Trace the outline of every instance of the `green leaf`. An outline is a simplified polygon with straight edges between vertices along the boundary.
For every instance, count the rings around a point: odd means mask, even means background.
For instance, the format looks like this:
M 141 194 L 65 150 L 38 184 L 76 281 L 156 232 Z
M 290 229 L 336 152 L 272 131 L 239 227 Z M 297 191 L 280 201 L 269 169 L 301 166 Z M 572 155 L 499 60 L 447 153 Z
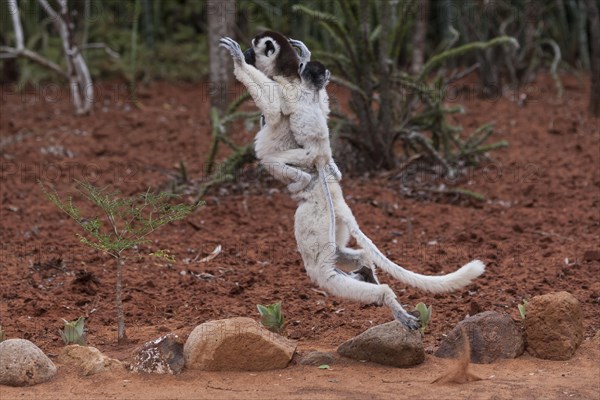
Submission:
M 78 208 L 74 205 L 71 197 L 64 203 L 55 191 L 49 191 L 40 181 L 40 186 L 50 201 L 82 227 L 85 235 L 77 234 L 78 238 L 83 244 L 111 255 L 117 259 L 123 251 L 148 242 L 147 236 L 165 224 L 183 219 L 199 206 L 199 202 L 193 205 L 179 204 L 172 204 L 171 200 L 177 196 L 163 192 L 156 194 L 149 190 L 137 196 L 129 197 L 122 197 L 118 191 L 109 191 L 107 187 L 97 187 L 87 182 L 76 181 L 78 191 L 89 201 L 100 210 L 99 214 L 84 217 Z M 166 258 L 166 250 L 158 253 Z
M 323 364 L 317 367 L 320 369 L 325 370 L 329 370 L 331 369 L 329 365 L 325 364 Z
M 424 333 L 431 319 L 432 311 L 432 306 L 427 307 L 424 303 L 419 303 L 415 306 L 415 310 L 420 313 L 419 314 L 419 318 L 421 326 L 420 329 L 421 334 L 425 334 Z
M 64 327 L 62 331 L 59 331 L 61 337 L 66 345 L 73 344 L 85 345 L 84 332 L 84 317 L 79 317 L 77 320 L 69 322 L 63 319 Z
M 485 42 L 481 41 L 468 43 L 458 47 L 447 50 L 430 58 L 424 66 L 421 72 L 417 78 L 418 81 L 420 81 L 429 74 L 431 70 L 450 58 L 457 57 L 474 50 L 484 50 L 491 47 L 499 45 L 510 44 L 517 48 L 519 47 L 519 43 L 515 38 L 508 36 L 500 36 Z
M 526 309 L 527 301 L 525 300 L 523 300 L 523 304 L 519 304 L 518 307 L 519 312 L 522 319 L 524 320 L 526 317 Z
M 269 311 L 265 306 L 258 304 L 260 305 L 257 305 L 258 310 L 261 316 L 266 315 L 268 315 Z
M 274 332 L 281 332 L 285 325 L 285 321 L 281 309 L 281 301 L 267 306 L 260 305 L 260 304 L 256 306 L 261 316 L 261 322 L 263 326 L 270 330 Z

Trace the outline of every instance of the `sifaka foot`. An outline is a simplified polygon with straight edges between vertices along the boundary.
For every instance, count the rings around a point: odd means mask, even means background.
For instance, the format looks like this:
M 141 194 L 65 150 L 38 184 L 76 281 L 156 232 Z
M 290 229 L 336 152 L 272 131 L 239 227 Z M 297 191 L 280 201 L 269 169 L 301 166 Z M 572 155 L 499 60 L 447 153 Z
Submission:
M 406 311 L 402 310 L 393 313 L 396 320 L 403 324 L 406 327 L 411 330 L 416 330 L 420 328 L 420 320 L 416 317 L 407 313 Z
M 309 184 L 311 180 L 311 176 L 308 174 L 303 174 L 298 180 L 294 182 L 289 184 L 287 187 L 290 192 L 290 193 L 294 194 L 299 192 L 305 189 Z

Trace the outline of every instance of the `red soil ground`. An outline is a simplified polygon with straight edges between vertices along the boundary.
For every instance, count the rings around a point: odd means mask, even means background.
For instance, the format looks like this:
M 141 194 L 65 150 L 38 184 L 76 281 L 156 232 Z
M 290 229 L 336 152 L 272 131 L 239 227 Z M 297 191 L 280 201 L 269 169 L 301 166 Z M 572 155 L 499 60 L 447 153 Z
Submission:
M 183 160 L 191 177 L 202 177 L 210 138 L 206 86 L 157 84 L 140 89 L 140 108 L 128 102 L 124 85 L 105 84 L 99 87 L 99 99 L 91 116 L 74 118 L 65 87 L 47 86 L 17 94 L 10 87 L 2 87 L 0 122 L 0 244 L 0 322 L 7 336 L 28 338 L 52 355 L 63 345 L 58 333 L 64 319 L 86 316 L 87 343 L 123 360 L 136 345 L 172 330 L 185 337 L 196 325 L 211 319 L 244 316 L 257 317 L 256 305 L 283 300 L 288 337 L 298 340 L 301 352 L 313 348 L 332 350 L 342 342 L 372 326 L 391 320 L 388 309 L 355 304 L 324 295 L 306 278 L 293 234 L 294 203 L 281 185 L 258 173 L 246 173 L 239 183 L 210 191 L 205 197 L 206 204 L 186 220 L 169 225 L 128 258 L 125 271 L 125 311 L 130 344 L 116 346 L 113 261 L 108 257 L 81 245 L 76 237 L 79 228 L 46 199 L 36 182 L 41 179 L 62 194 L 73 193 L 73 179 L 86 179 L 98 185 L 110 185 L 128 195 L 169 184 Z M 464 105 L 467 112 L 457 118 L 468 133 L 489 120 L 495 122 L 495 140 L 508 139 L 510 147 L 492 152 L 488 161 L 454 185 L 485 194 L 485 202 L 429 194 L 408 197 L 406 193 L 427 193 L 389 172 L 369 177 L 344 177 L 346 198 L 362 228 L 391 259 L 415 271 L 428 274 L 449 272 L 475 257 L 487 263 L 487 272 L 466 290 L 444 295 L 428 295 L 381 276 L 410 307 L 419 302 L 433 305 L 433 319 L 423 340 L 431 353 L 448 331 L 465 316 L 484 309 L 506 312 L 518 319 L 517 303 L 537 295 L 566 289 L 579 299 L 584 311 L 586 340 L 577 358 L 561 363 L 524 358 L 473 369 L 488 380 L 444 388 L 447 397 L 500 398 L 598 398 L 600 394 L 599 343 L 590 340 L 600 329 L 600 213 L 600 122 L 587 117 L 588 80 L 564 76 L 565 96 L 557 101 L 551 79 L 541 78 L 520 92 L 507 93 L 494 100 L 482 100 L 464 89 L 456 100 Z M 345 361 L 330 371 L 295 365 L 283 371 L 260 373 L 199 373 L 191 370 L 178 377 L 109 376 L 80 379 L 74 372 L 64 368 L 52 383 L 25 389 L 0 388 L 0 398 L 53 398 L 74 392 L 87 398 L 277 398 L 281 396 L 343 398 L 390 398 L 400 394 L 420 398 L 440 398 L 439 388 L 427 384 L 443 371 L 445 362 L 429 355 L 425 364 L 410 370 L 399 370 Z M 171 263 L 144 255 L 166 247 L 177 260 Z M 221 244 L 223 252 L 207 264 L 197 262 Z M 235 140 L 249 142 L 253 135 L 237 125 Z M 332 98 L 344 107 L 348 95 L 334 89 Z M 524 104 L 517 102 L 521 94 L 527 94 Z M 199 278 L 201 273 L 212 274 L 212 279 Z

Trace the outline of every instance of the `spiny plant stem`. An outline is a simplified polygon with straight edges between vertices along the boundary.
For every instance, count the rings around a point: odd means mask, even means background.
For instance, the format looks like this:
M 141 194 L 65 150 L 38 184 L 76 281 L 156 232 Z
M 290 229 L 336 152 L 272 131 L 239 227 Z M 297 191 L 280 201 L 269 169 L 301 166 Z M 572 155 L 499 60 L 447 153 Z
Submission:
M 115 287 L 116 293 L 116 297 L 117 315 L 118 319 L 117 323 L 118 329 L 118 343 L 123 343 L 127 339 L 125 329 L 125 324 L 123 307 L 122 298 L 122 273 L 123 263 L 120 252 L 115 259 L 116 261 L 116 282 Z

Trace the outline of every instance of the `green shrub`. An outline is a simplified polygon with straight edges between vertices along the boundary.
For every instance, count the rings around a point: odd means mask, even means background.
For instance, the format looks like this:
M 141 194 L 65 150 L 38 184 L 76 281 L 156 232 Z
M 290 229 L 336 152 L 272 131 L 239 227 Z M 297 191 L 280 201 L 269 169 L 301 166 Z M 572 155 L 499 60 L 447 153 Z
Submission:
M 148 236 L 161 227 L 171 222 L 183 219 L 200 205 L 169 204 L 174 195 L 165 193 L 154 194 L 149 190 L 142 194 L 128 198 L 121 197 L 120 192 L 109 192 L 107 188 L 98 188 L 89 183 L 77 181 L 77 190 L 101 212 L 95 215 L 84 217 L 80 209 L 75 206 L 71 197 L 64 202 L 55 191 L 48 191 L 41 181 L 40 186 L 50 201 L 80 225 L 85 235 L 77 234 L 81 243 L 110 255 L 114 258 L 116 265 L 116 295 L 118 330 L 118 341 L 126 340 L 124 315 L 122 301 L 122 271 L 124 263 L 124 252 L 138 246 L 149 242 Z M 159 250 L 154 253 L 163 256 L 167 254 L 166 250 Z

